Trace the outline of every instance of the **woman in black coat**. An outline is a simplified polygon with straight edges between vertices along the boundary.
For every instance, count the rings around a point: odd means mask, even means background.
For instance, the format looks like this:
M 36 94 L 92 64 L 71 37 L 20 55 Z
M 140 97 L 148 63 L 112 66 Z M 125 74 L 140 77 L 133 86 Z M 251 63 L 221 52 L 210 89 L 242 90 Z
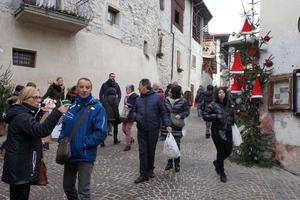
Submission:
M 220 174 L 220 178 L 221 182 L 227 182 L 227 177 L 224 171 L 224 160 L 229 157 L 232 151 L 232 125 L 234 125 L 234 111 L 232 107 L 228 98 L 228 94 L 226 90 L 222 88 L 218 88 L 215 92 L 215 101 L 211 102 L 206 108 L 203 114 L 204 120 L 208 121 L 212 121 L 211 131 L 212 133 L 212 138 L 216 148 L 217 152 L 217 159 L 213 163 L 215 167 L 216 173 Z
M 164 102 L 169 114 L 172 130 L 172 135 L 173 135 L 175 139 L 179 149 L 180 149 L 180 141 L 182 137 L 182 132 L 183 126 L 178 127 L 174 122 L 172 123 L 171 115 L 173 115 L 175 118 L 183 120 L 187 117 L 188 117 L 190 112 L 190 108 L 187 101 L 183 96 L 182 98 L 182 91 L 181 86 L 177 85 L 173 85 L 170 90 L 170 92 L 171 96 L 166 97 L 165 101 Z M 170 159 L 169 159 L 166 168 L 165 166 L 165 170 L 169 170 L 174 167 L 173 166 L 173 160 L 174 160 L 175 168 L 175 172 L 179 172 L 180 170 L 180 157 L 179 157 L 175 159 Z M 162 131 L 162 135 L 167 135 L 167 131 L 163 129 Z
M 119 107 L 119 101 L 117 97 L 117 94 L 116 89 L 111 87 L 107 89 L 106 94 L 103 100 L 103 105 L 105 108 L 107 113 L 107 117 L 110 128 L 113 127 L 113 134 L 114 144 L 119 144 L 120 142 L 118 139 L 118 124 L 122 121 L 120 120 Z
M 10 200 L 24 200 L 29 199 L 30 185 L 36 183 L 39 177 L 39 172 L 38 170 L 41 162 L 42 152 L 42 147 L 41 138 L 50 135 L 62 114 L 67 111 L 68 107 L 63 106 L 58 109 L 54 109 L 44 122 L 40 123 L 36 118 L 39 114 L 39 107 L 41 100 L 40 93 L 36 88 L 30 87 L 25 87 L 18 97 L 17 103 L 11 106 L 4 117 L 4 120 L 9 124 L 6 145 L 6 151 L 4 161 L 2 177 L 2 181 L 10 185 Z

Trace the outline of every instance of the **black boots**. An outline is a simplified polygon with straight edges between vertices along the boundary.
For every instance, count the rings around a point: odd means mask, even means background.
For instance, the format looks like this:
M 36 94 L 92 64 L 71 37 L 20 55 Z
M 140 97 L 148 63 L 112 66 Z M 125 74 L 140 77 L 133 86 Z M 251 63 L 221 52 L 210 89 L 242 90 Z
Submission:
M 179 163 L 176 163 L 175 161 L 175 172 L 179 172 L 180 171 L 180 167 Z
M 228 182 L 227 181 L 227 177 L 225 173 L 224 172 L 220 174 L 220 181 L 224 183 Z
M 180 165 L 179 164 L 180 158 L 176 158 L 178 159 L 174 159 L 175 167 L 175 172 L 179 172 L 180 170 Z M 165 168 L 166 171 L 172 169 L 173 167 L 173 159 L 169 159 L 167 164 Z
M 169 159 L 167 164 L 165 168 L 166 171 L 169 170 L 173 168 L 173 160 L 171 159 Z

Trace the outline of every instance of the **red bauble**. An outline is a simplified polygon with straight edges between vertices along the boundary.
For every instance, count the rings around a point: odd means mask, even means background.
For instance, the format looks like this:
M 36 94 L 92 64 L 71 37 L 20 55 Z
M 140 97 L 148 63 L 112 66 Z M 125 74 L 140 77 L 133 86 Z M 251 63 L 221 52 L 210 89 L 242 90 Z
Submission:
M 273 65 L 273 64 L 272 60 L 266 60 L 265 65 L 268 67 L 272 67 Z
M 268 35 L 267 35 L 263 37 L 263 39 L 266 43 L 267 42 L 272 38 Z

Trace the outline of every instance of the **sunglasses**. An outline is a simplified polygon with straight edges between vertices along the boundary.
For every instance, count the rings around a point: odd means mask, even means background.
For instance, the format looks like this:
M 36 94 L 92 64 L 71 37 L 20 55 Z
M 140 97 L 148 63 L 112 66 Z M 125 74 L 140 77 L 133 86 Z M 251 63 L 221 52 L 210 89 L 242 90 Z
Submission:
M 27 98 L 32 98 L 36 100 L 39 99 L 41 99 L 41 96 L 31 96 Z

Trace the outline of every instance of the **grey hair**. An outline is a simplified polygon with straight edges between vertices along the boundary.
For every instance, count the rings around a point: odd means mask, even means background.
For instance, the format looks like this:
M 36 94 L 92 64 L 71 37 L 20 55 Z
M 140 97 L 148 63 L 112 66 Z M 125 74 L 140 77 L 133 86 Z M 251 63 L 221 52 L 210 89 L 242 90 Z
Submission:
M 134 85 L 130 84 L 128 86 L 127 84 L 125 88 L 128 89 L 130 89 L 133 93 L 134 89 Z

